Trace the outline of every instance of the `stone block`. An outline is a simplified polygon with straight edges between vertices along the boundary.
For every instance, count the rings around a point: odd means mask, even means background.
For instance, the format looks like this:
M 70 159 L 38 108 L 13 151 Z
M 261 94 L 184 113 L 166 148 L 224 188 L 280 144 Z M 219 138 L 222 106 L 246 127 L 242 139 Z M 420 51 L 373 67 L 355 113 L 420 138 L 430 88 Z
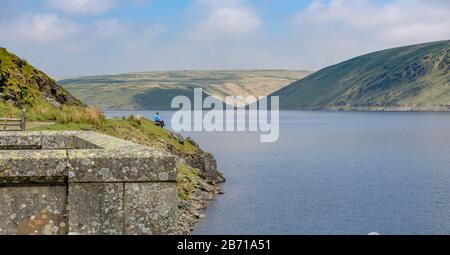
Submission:
M 116 235 L 123 234 L 124 228 L 123 199 L 123 183 L 76 183 L 74 184 L 69 184 L 68 202 L 69 220 L 69 234 L 92 235 Z
M 99 146 L 94 144 L 79 138 L 79 137 L 74 136 L 75 148 L 77 149 L 84 150 L 88 150 L 88 149 L 92 150 L 99 149 L 103 149 Z
M 45 150 L 57 150 L 76 149 L 75 138 L 74 136 L 52 135 L 48 135 L 42 136 L 41 137 L 42 145 L 42 149 Z
M 158 183 L 125 183 L 125 215 L 126 229 L 125 234 L 130 235 L 163 235 L 175 233 L 176 229 L 177 207 L 177 198 L 176 183 L 162 182 Z
M 69 163 L 69 182 L 83 182 L 87 183 L 92 182 L 119 182 L 124 180 L 124 172 L 129 169 L 130 159 L 131 155 L 120 151 L 112 152 L 102 150 L 96 151 L 88 150 L 82 151 L 78 150 L 68 151 Z
M 100 148 L 107 150 L 121 149 L 122 150 L 127 149 L 142 148 L 143 146 L 138 144 L 117 138 L 93 132 L 78 132 L 78 133 L 74 135 L 81 140 L 88 142 L 97 146 Z
M 67 174 L 67 155 L 65 151 L 36 151 L 32 150 L 30 151 L 3 151 L 0 154 L 0 183 L 14 183 L 14 180 L 18 179 L 22 182 L 26 181 L 31 182 L 40 182 L 44 180 L 47 182 L 51 182 L 66 178 Z
M 9 187 L 0 187 L 0 235 L 57 235 L 67 234 L 67 223 L 64 217 L 66 204 L 66 186 L 23 186 L 19 187 L 13 186 Z
M 38 132 L 31 132 L 26 134 L 18 132 L 0 132 L 0 150 L 8 150 L 29 149 L 38 149 L 42 147 L 41 137 Z
M 148 148 L 143 149 L 125 150 L 74 150 L 68 152 L 69 161 L 69 182 L 139 182 L 162 181 L 176 181 L 177 173 L 175 157 L 169 154 Z

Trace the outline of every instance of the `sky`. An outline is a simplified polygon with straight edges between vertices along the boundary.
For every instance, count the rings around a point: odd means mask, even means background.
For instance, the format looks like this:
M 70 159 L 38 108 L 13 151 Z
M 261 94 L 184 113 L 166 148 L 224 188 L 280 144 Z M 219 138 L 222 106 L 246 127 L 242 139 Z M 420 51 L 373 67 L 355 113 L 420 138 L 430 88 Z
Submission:
M 411 44 L 450 39 L 450 1 L 446 0 L 1 0 L 0 11 L 0 45 L 57 79 L 86 75 L 126 73 L 139 71 L 180 70 L 266 69 L 316 70 L 369 52 Z

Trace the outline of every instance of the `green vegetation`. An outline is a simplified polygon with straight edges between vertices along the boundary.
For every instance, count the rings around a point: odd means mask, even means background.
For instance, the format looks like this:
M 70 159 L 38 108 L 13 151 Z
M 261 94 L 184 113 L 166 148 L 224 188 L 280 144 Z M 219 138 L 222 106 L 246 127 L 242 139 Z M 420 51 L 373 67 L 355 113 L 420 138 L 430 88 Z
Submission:
M 28 120 L 51 120 L 64 122 L 65 116 L 73 115 L 77 112 L 83 110 L 85 107 L 81 102 L 72 96 L 52 79 L 26 62 L 15 55 L 10 53 L 5 48 L 0 48 L 0 116 L 7 117 L 18 117 L 24 107 L 27 111 Z
M 423 109 L 421 110 L 450 109 L 450 41 L 442 41 L 398 48 L 381 51 L 355 58 L 319 71 L 272 94 L 280 97 L 281 108 L 289 110 L 310 109 L 368 109 L 372 108 L 380 110 L 399 107 L 408 110 Z
M 63 80 L 59 82 L 64 87 L 87 104 L 106 110 L 169 110 L 172 98 L 179 95 L 193 97 L 193 88 L 202 88 L 206 94 L 217 96 L 222 99 L 226 96 L 232 95 L 249 96 L 247 95 L 265 96 L 309 74 L 309 72 L 301 71 L 267 70 L 253 71 L 180 71 L 135 73 L 131 74 L 96 76 Z
M 46 75 L 15 55 L 10 53 L 4 48 L 0 48 L 0 88 L 1 98 L 5 100 L 10 100 L 19 105 L 32 105 L 36 103 L 40 100 L 45 100 L 54 104 L 81 105 L 81 102 L 72 96 L 62 87 L 57 85 L 55 81 Z
M 198 170 L 195 169 L 190 167 L 185 164 L 180 164 L 179 170 L 179 174 L 177 179 L 178 187 L 178 197 L 183 200 L 188 200 L 190 199 L 192 195 L 196 193 L 196 186 L 195 184 L 200 177 L 199 176 Z
M 16 117 L 20 116 L 21 113 L 19 109 L 17 108 L 12 104 L 8 102 L 9 103 L 0 101 L 0 116 L 5 117 Z
M 166 130 L 155 126 L 153 122 L 145 119 L 135 117 L 110 119 L 106 120 L 101 112 L 94 108 L 86 106 L 72 96 L 50 78 L 13 54 L 9 53 L 4 49 L 0 47 L 0 117 L 15 117 L 20 116 L 22 107 L 27 110 L 27 119 L 31 122 L 35 121 L 52 122 L 47 125 L 34 127 L 29 130 L 74 130 L 95 131 L 145 145 L 159 148 L 180 156 L 190 155 L 197 156 L 204 152 L 189 142 L 180 143 L 180 138 Z M 189 199 L 190 195 L 202 180 L 198 175 L 198 170 L 189 167 L 181 163 L 179 179 L 180 195 L 182 199 Z

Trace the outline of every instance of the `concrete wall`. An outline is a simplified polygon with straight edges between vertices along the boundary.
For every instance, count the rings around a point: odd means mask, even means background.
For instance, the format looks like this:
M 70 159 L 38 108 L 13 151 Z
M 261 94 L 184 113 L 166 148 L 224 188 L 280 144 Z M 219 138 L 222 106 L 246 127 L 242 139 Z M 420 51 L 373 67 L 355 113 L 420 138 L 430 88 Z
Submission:
M 165 234 L 171 234 L 176 232 L 177 202 L 177 191 L 176 186 L 177 170 L 174 156 L 154 149 L 93 132 L 0 132 L 0 234 Z

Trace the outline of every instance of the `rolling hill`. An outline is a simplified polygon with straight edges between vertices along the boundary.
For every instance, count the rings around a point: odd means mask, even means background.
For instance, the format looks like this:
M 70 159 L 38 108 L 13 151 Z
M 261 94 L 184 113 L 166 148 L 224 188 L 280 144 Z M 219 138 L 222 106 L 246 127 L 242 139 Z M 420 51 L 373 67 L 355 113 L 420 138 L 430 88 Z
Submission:
M 266 96 L 291 83 L 306 76 L 310 72 L 302 71 L 264 70 L 254 70 L 252 71 L 177 71 L 133 73 L 129 74 L 96 76 L 68 79 L 59 81 L 68 91 L 87 104 L 107 110 L 169 110 L 172 98 L 179 95 L 184 95 L 193 98 L 193 88 L 202 88 L 205 94 L 217 96 L 222 99 L 226 96 L 233 95 L 246 96 L 250 95 L 261 96 Z
M 450 41 L 440 41 L 385 50 L 358 57 L 323 69 L 272 94 L 280 97 L 280 108 L 286 110 L 319 110 L 323 109 L 338 110 L 358 110 L 395 111 L 399 110 L 408 111 L 445 111 L 450 110 Z

